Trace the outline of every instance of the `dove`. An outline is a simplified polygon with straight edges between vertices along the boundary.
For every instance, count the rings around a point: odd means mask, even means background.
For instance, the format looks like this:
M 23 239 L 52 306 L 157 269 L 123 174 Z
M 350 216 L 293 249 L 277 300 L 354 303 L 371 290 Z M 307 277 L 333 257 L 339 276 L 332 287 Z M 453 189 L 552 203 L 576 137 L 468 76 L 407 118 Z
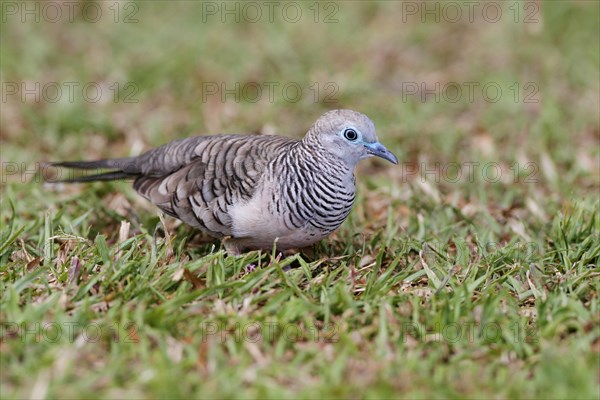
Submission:
M 271 135 L 229 135 L 197 136 L 176 140 L 135 157 L 108 159 L 92 161 L 67 161 L 49 163 L 54 166 L 75 170 L 97 170 L 82 176 L 72 175 L 60 182 L 86 182 L 131 179 L 135 190 L 165 213 L 215 238 L 221 239 L 228 255 L 238 255 L 247 250 L 272 250 L 274 246 L 280 251 L 307 247 L 327 237 L 345 221 L 354 204 L 356 187 L 354 172 L 356 166 L 361 160 L 375 156 L 397 164 L 397 157 L 379 142 L 373 122 L 364 114 L 350 110 L 331 110 L 319 117 L 302 139 Z

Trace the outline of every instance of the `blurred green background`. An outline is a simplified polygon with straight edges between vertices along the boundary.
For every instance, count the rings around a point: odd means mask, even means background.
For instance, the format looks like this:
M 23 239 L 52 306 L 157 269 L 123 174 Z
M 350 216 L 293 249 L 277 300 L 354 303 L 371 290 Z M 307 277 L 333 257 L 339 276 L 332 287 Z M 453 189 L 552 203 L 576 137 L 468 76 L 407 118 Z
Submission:
M 82 347 L 77 342 L 39 343 L 2 331 L 2 397 L 154 397 L 171 396 L 258 397 L 531 397 L 594 398 L 598 393 L 599 312 L 598 299 L 600 140 L 600 2 L 592 1 L 415 2 L 411 1 L 288 2 L 110 1 L 96 2 L 1 2 L 0 75 L 2 86 L 0 133 L 2 245 L 0 251 L 4 324 L 72 320 L 107 324 L 135 320 L 141 342 L 132 345 L 108 340 Z M 40 161 L 124 157 L 190 134 L 263 133 L 301 137 L 320 114 L 332 108 L 349 108 L 365 113 L 374 120 L 381 141 L 398 156 L 401 166 L 391 166 L 372 159 L 360 164 L 357 173 L 359 196 L 351 217 L 327 243 L 317 248 L 318 262 L 305 265 L 306 276 L 265 267 L 246 275 L 243 266 L 257 258 L 232 261 L 205 244 L 186 246 L 193 233 L 167 220 L 178 240 L 173 260 L 157 261 L 174 249 L 156 241 L 157 213 L 124 182 L 65 187 L 56 191 L 40 184 Z M 209 350 L 198 338 L 198 324 L 213 318 L 230 324 L 272 318 L 281 323 L 339 323 L 343 328 L 336 344 L 268 342 L 253 347 L 230 338 Z M 512 341 L 508 335 L 493 342 L 449 343 L 418 335 L 409 341 L 398 332 L 403 323 L 419 323 L 431 333 L 447 322 L 496 322 L 508 333 L 517 323 L 532 327 L 537 341 Z M 461 239 L 468 246 L 495 243 L 498 251 L 485 258 L 443 260 L 436 279 L 424 270 L 417 254 L 425 242 L 457 247 Z M 118 261 L 119 220 L 132 220 L 133 251 Z M 72 257 L 80 258 L 89 283 L 68 285 Z M 529 259 L 499 247 L 524 242 L 540 250 Z M 178 287 L 185 265 L 208 287 L 200 288 L 187 274 Z M 438 290 L 442 280 L 455 289 L 454 295 Z M 64 247 L 73 236 L 80 239 L 76 248 Z M 456 276 L 446 270 L 464 265 Z
M 3 160 L 29 162 L 46 159 L 124 155 L 141 150 L 132 144 L 140 140 L 144 148 L 192 134 L 262 131 L 268 124 L 276 133 L 301 136 L 317 116 L 331 108 L 354 108 L 372 117 L 385 141 L 406 161 L 422 158 L 441 162 L 479 160 L 477 137 L 490 144 L 491 160 L 510 163 L 517 160 L 537 162 L 546 153 L 558 165 L 594 173 L 598 152 L 598 5 L 596 1 L 510 2 L 497 8 L 500 3 L 412 2 L 284 3 L 248 5 L 242 2 L 104 2 L 49 5 L 37 3 L 3 3 L 2 46 L 3 115 L 2 122 Z M 253 100 L 256 85 L 264 91 L 257 101 L 246 101 L 242 90 L 235 94 L 210 94 L 214 84 L 232 91 L 238 85 Z M 283 89 L 286 84 L 298 85 L 303 93 L 286 97 Z M 272 100 L 268 95 L 268 84 L 276 84 Z M 102 94 L 96 102 L 96 88 L 100 86 Z M 51 22 L 58 9 L 61 14 L 56 22 Z M 421 94 L 423 88 L 436 94 Z M 560 176 L 570 182 L 575 176 Z

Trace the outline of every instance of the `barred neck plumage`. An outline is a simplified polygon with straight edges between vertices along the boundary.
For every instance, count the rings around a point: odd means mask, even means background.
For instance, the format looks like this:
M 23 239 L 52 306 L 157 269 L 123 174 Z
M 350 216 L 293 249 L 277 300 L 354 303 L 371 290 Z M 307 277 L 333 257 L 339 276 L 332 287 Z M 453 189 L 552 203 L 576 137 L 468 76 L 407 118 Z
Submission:
M 274 196 L 272 204 L 276 213 L 283 217 L 283 224 L 290 229 L 299 228 L 308 224 L 324 234 L 328 233 L 336 229 L 344 221 L 351 209 L 355 198 L 355 189 L 353 171 L 348 168 L 345 163 L 318 146 L 311 146 L 304 142 L 298 142 L 289 148 L 288 152 L 278 156 L 272 172 L 276 171 L 282 184 L 280 188 L 280 196 Z
M 291 156 L 295 157 L 295 161 L 302 163 L 307 167 L 313 166 L 323 173 L 339 176 L 352 176 L 354 169 L 347 165 L 345 161 L 337 157 L 324 149 L 322 145 L 311 137 L 307 135 L 304 139 L 299 142 L 291 152 Z

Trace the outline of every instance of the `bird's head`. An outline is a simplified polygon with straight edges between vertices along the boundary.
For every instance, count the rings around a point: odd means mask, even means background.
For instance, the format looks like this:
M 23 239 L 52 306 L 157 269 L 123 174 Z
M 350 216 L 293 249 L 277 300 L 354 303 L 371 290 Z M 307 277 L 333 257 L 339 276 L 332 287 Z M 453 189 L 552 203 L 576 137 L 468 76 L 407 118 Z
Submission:
M 317 119 L 308 132 L 304 140 L 309 143 L 315 144 L 343 161 L 352 168 L 362 159 L 374 156 L 380 157 L 395 164 L 399 163 L 396 156 L 380 143 L 377 137 L 374 124 L 366 115 L 352 110 L 333 110 L 327 112 Z

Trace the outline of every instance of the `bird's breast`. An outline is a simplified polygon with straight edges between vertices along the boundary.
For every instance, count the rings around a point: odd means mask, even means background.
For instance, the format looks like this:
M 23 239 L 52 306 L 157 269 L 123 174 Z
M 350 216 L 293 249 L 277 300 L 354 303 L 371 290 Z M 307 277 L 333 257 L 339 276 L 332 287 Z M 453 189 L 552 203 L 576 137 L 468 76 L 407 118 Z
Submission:
M 354 182 L 352 178 L 344 180 L 338 176 L 307 176 L 308 174 L 298 173 L 294 175 L 278 175 L 261 182 L 260 187 L 249 201 L 231 208 L 229 213 L 232 219 L 233 236 L 237 238 L 247 238 L 247 246 L 258 248 L 272 248 L 273 242 L 277 239 L 279 248 L 304 247 L 312 244 L 322 239 L 340 226 L 347 217 L 352 207 L 355 196 Z

